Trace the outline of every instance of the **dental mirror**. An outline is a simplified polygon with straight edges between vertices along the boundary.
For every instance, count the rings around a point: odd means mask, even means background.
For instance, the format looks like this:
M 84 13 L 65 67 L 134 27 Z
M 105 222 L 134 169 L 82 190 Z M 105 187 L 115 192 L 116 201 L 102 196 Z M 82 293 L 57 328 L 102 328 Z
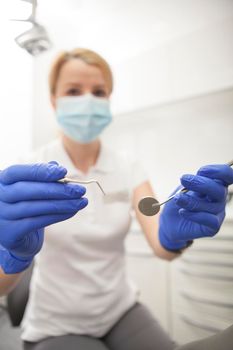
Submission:
M 138 205 L 138 207 L 141 213 L 147 216 L 152 216 L 157 214 L 160 210 L 161 206 L 169 201 L 173 198 L 175 197 L 175 195 L 181 192 L 186 193 L 188 190 L 184 188 L 182 188 L 176 192 L 171 196 L 164 201 L 163 202 L 159 202 L 153 197 L 145 197 L 141 199 Z
M 157 214 L 160 210 L 160 206 L 158 201 L 155 198 L 151 197 L 145 197 L 141 199 L 138 205 L 138 207 L 141 213 L 147 216 L 153 216 Z

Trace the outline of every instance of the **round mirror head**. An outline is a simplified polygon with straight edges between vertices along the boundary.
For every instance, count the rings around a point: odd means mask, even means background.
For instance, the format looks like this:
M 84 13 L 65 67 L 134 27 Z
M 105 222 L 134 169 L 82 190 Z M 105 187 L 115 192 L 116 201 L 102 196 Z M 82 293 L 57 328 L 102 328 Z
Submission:
M 160 207 L 159 203 L 155 198 L 151 197 L 146 197 L 141 199 L 138 205 L 138 207 L 141 213 L 147 216 L 151 216 L 155 215 L 160 211 Z

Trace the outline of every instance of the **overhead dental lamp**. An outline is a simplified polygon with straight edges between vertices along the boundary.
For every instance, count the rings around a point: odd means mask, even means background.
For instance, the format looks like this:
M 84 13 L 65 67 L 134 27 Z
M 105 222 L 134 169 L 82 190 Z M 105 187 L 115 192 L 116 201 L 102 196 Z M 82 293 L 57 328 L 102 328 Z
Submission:
M 32 23 L 32 27 L 15 38 L 16 43 L 22 48 L 24 49 L 29 53 L 34 56 L 36 56 L 50 49 L 52 45 L 52 44 L 48 36 L 47 32 L 43 26 L 39 24 L 36 20 L 36 16 L 37 0 L 22 0 L 20 1 L 25 1 L 31 3 L 32 5 L 32 12 L 29 18 L 20 20 L 21 19 L 13 19 L 13 21 L 26 22 Z

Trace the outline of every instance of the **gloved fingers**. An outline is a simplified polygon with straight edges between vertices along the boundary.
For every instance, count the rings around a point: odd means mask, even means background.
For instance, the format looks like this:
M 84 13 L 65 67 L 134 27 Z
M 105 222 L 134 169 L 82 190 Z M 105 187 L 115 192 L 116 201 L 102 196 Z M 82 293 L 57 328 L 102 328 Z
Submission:
M 61 214 L 45 215 L 29 218 L 25 218 L 20 220 L 16 220 L 14 223 L 18 222 L 18 226 L 17 225 L 15 226 L 19 227 L 19 222 L 21 225 L 21 222 L 23 227 L 24 225 L 24 233 L 25 231 L 26 233 L 25 228 L 27 228 L 27 232 L 30 232 L 40 228 L 43 228 L 52 224 L 54 224 L 58 222 L 63 221 L 75 215 L 78 211 L 79 210 L 77 210 L 70 213 Z M 88 202 L 86 198 L 85 199 L 84 197 L 80 203 L 79 211 L 87 206 Z
M 44 215 L 63 214 L 76 212 L 81 209 L 82 209 L 83 205 L 83 200 L 86 201 L 86 198 L 82 197 L 81 199 L 57 200 L 37 200 L 23 201 L 15 203 L 6 203 L 0 202 L 0 219 L 13 220 L 17 220 L 31 217 Z
M 5 219 L 4 226 L 9 228 L 9 232 L 5 235 L 1 237 L 1 244 L 10 250 L 10 246 L 15 247 L 17 241 L 24 239 L 25 235 L 29 233 L 39 229 L 68 219 L 75 215 L 79 211 L 77 210 L 72 212 L 68 213 L 48 215 L 45 215 L 27 218 L 11 221 Z M 80 210 L 86 206 L 88 202 L 86 198 L 83 198 L 82 203 L 80 203 Z
M 225 164 L 217 164 L 215 165 L 207 165 L 202 167 L 198 170 L 197 175 L 203 176 L 214 179 L 222 181 L 226 186 L 233 184 L 233 170 L 229 165 Z
M 62 178 L 66 175 L 67 171 L 64 167 L 58 165 L 56 162 L 52 161 L 53 162 L 45 163 L 26 164 L 24 165 L 13 165 L 5 169 L 0 172 L 0 183 L 5 184 L 11 184 L 20 181 L 32 181 L 47 182 L 56 181 Z
M 210 178 L 198 175 L 194 175 L 186 174 L 182 176 L 181 181 L 182 185 L 189 190 L 191 190 L 200 194 L 208 196 L 211 199 L 215 201 L 225 201 L 227 193 L 227 189 L 221 184 Z
M 175 202 L 178 206 L 187 210 L 191 212 L 199 212 L 197 211 L 204 212 L 208 212 L 213 214 L 217 214 L 222 211 L 224 210 L 225 205 L 225 201 L 219 202 L 210 202 L 206 197 L 202 198 L 199 197 L 195 195 L 195 192 L 191 192 L 177 194 L 175 198 L 174 197 Z
M 59 163 L 56 161 L 49 161 L 48 164 L 58 165 L 59 167 Z
M 66 184 L 53 182 L 47 183 L 49 182 L 34 182 L 26 181 L 24 182 L 17 182 L 13 184 L 9 185 L 4 185 L 0 183 L 0 198 L 2 202 L 14 203 L 21 201 L 39 200 L 62 199 L 70 199 L 81 198 L 85 194 L 86 190 L 83 186 L 76 184 Z
M 210 213 L 204 212 L 192 212 L 188 211 L 185 209 L 179 209 L 179 214 L 184 218 L 200 225 L 200 236 L 198 237 L 211 236 L 218 232 L 218 231 L 225 216 L 225 212 L 224 211 L 219 214 L 220 215 L 215 215 Z M 195 238 L 197 237 L 192 237 Z
M 13 255 L 18 257 L 19 258 L 29 258 L 33 256 L 39 252 L 42 247 L 44 239 L 44 230 L 42 227 L 41 229 L 35 230 L 31 232 L 22 238 L 20 240 L 18 237 L 13 241 L 8 242 L 8 247 L 7 247 Z

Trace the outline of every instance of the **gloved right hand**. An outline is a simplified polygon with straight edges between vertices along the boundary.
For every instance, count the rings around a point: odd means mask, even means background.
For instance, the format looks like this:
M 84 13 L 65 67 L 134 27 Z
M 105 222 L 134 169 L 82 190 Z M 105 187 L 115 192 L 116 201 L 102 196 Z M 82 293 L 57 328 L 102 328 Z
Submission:
M 187 174 L 182 176 L 181 181 L 182 186 L 189 190 L 186 193 L 178 192 L 174 199 L 165 204 L 164 208 L 160 216 L 159 237 L 162 246 L 169 251 L 180 252 L 191 243 L 193 239 L 204 237 L 213 237 L 219 231 L 225 216 L 225 209 L 228 185 L 233 184 L 233 170 L 229 165 L 223 164 L 215 164 L 213 165 L 207 165 L 199 169 L 196 175 Z
M 43 244 L 44 234 L 44 227 L 70 218 L 86 206 L 88 202 L 86 198 L 82 197 L 86 191 L 85 187 L 74 184 L 64 184 L 56 181 L 64 177 L 67 171 L 64 167 L 60 166 L 55 162 L 24 165 L 13 165 L 0 172 L 0 265 L 5 274 L 10 274 L 17 273 L 26 269 L 31 263 L 34 257 L 40 250 Z

